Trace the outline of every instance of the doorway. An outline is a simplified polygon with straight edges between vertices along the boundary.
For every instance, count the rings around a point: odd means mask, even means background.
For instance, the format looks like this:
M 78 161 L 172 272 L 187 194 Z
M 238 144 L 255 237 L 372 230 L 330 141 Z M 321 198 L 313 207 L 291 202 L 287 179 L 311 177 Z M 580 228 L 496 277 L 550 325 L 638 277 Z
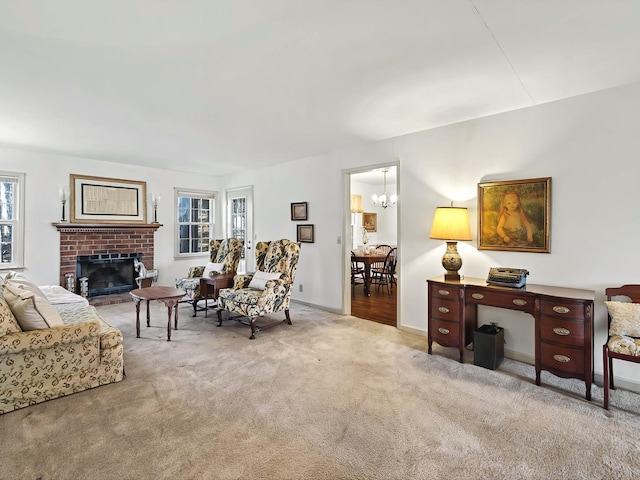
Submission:
M 253 245 L 253 186 L 239 188 L 226 190 L 227 202 L 227 217 L 229 237 L 243 240 L 244 245 L 240 261 L 238 265 L 237 273 L 245 273 L 249 271 L 253 271 L 255 259 L 252 247 Z
M 398 205 L 389 198 L 398 194 L 398 164 L 373 166 L 349 173 L 349 198 L 354 200 L 355 204 L 350 205 L 350 234 L 347 260 L 349 271 L 351 270 L 351 251 L 362 252 L 367 246 L 373 252 L 377 246 L 383 245 L 398 248 Z M 397 327 L 398 323 L 398 306 L 397 302 L 399 290 L 397 282 L 388 286 L 371 284 L 368 296 L 365 292 L 365 287 L 360 279 L 354 286 L 350 280 L 346 285 L 350 293 L 350 314 L 357 317 Z M 384 194 L 387 198 L 387 206 L 374 202 L 374 196 L 379 199 Z

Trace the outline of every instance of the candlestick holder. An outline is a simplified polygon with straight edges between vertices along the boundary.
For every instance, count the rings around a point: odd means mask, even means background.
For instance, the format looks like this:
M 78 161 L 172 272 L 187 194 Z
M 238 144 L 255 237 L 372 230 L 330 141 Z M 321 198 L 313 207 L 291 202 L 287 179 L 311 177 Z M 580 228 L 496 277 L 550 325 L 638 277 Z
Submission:
M 157 211 L 158 205 L 160 201 L 160 195 L 153 195 L 152 198 L 152 204 L 154 213 L 154 217 L 153 222 L 155 224 L 159 223 L 157 219 Z
M 60 222 L 66 222 L 66 214 L 65 209 L 67 197 L 67 192 L 66 188 L 62 187 L 60 187 L 60 192 L 59 190 L 61 204 L 62 206 L 62 214 Z

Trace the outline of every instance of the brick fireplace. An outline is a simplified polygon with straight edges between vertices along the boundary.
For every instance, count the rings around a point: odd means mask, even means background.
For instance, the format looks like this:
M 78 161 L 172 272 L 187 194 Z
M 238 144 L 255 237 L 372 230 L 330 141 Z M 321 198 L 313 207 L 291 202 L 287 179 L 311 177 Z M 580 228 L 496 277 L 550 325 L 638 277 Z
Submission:
M 162 224 L 93 224 L 71 223 L 55 223 L 54 225 L 60 233 L 60 271 L 59 284 L 66 287 L 66 280 L 65 275 L 70 274 L 76 275 L 77 269 L 77 256 L 100 256 L 118 254 L 124 255 L 137 256 L 147 269 L 154 269 L 154 233 Z

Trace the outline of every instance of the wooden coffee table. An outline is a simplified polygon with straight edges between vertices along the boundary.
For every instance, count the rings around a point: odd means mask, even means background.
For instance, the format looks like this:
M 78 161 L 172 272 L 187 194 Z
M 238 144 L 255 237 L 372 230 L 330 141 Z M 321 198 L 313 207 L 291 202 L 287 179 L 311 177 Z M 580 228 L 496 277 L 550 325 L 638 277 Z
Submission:
M 219 290 L 225 288 L 233 287 L 233 279 L 235 275 L 233 272 L 228 274 L 219 274 L 200 278 L 200 294 L 205 298 L 205 306 L 204 308 L 205 314 L 207 318 L 208 304 L 207 300 L 210 298 L 217 299 Z
M 172 311 L 175 306 L 175 329 L 178 329 L 178 303 L 187 293 L 183 290 L 166 286 L 153 286 L 150 287 L 135 289 L 129 292 L 135 302 L 136 308 L 136 337 L 140 339 L 140 302 L 145 299 L 147 303 L 147 327 L 150 327 L 150 321 L 149 304 L 150 300 L 156 300 L 165 304 L 168 310 L 167 341 L 171 341 L 171 321 Z

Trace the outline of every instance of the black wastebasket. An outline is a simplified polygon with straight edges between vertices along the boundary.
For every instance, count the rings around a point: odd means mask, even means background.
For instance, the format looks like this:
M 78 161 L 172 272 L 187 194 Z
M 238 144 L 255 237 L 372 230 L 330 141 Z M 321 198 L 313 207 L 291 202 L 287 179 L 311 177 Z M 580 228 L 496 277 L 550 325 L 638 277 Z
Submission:
M 504 358 L 504 329 L 500 327 L 492 325 L 483 325 L 474 332 L 474 363 L 475 365 L 494 370 L 498 367 Z

